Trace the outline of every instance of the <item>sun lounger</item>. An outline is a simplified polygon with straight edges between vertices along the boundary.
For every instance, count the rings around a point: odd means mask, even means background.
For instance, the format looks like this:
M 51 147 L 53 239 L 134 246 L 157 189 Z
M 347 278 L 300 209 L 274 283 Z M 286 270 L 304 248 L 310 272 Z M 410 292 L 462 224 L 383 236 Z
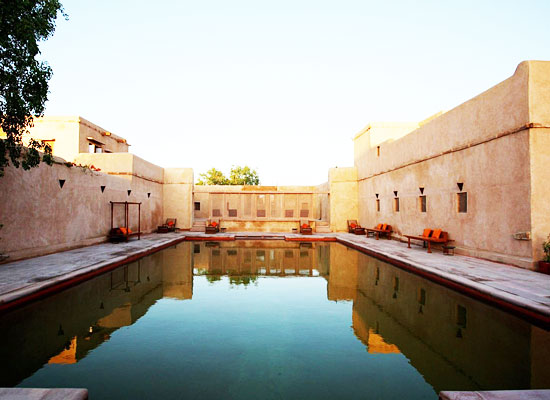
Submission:
M 312 228 L 307 220 L 301 220 L 300 223 L 300 233 L 304 235 L 311 235 L 312 233 Z
M 205 228 L 205 233 L 207 233 L 214 234 L 219 232 L 220 230 L 220 220 L 218 219 L 214 219 L 216 220 L 209 220 L 208 223 Z
M 447 232 L 445 232 L 440 229 L 434 230 L 428 229 L 424 229 L 423 234 L 418 236 L 412 235 L 403 235 L 408 238 L 408 248 L 410 248 L 410 243 L 411 239 L 417 240 L 421 240 L 425 243 L 427 243 L 428 253 L 431 253 L 431 243 L 438 243 L 445 244 L 450 241 L 449 237 Z
M 141 232 L 134 232 L 129 228 L 122 227 L 118 227 L 116 228 L 112 228 L 109 233 L 108 237 L 110 242 L 116 243 L 124 241 L 128 241 L 129 237 L 134 236 L 138 236 L 138 237 L 143 233 Z
M 373 233 L 376 239 L 377 241 L 381 235 L 386 235 L 388 239 L 391 239 L 392 228 L 391 225 L 385 224 L 378 224 L 377 226 L 371 229 L 369 228 L 366 229 L 368 236 L 368 233 Z
M 356 220 L 347 220 L 348 227 L 348 231 L 349 233 L 353 233 L 359 235 L 365 235 L 365 228 L 361 227 Z
M 166 223 L 160 226 L 158 226 L 157 231 L 159 233 L 175 232 L 176 230 L 176 225 L 177 219 L 173 218 L 167 218 Z

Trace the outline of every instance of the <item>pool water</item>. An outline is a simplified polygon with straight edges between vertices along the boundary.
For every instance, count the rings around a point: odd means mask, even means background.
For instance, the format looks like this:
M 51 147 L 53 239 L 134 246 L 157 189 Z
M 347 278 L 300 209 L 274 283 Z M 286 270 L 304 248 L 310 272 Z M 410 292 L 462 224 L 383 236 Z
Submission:
M 151 398 L 252 399 L 405 399 L 436 399 L 440 390 L 482 390 L 550 388 L 550 374 L 546 365 L 550 354 L 550 333 L 513 316 L 336 243 L 303 244 L 278 241 L 264 242 L 184 242 L 0 317 L 1 365 L 0 386 L 43 387 L 88 387 L 91 399 Z

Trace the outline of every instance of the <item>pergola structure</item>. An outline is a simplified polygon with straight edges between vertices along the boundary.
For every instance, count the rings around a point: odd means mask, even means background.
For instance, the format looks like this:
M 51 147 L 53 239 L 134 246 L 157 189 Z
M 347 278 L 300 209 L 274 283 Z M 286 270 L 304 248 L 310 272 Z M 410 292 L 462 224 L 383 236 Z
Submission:
M 110 239 L 114 241 L 120 241 L 122 240 L 127 241 L 128 237 L 137 235 L 139 241 L 140 240 L 141 232 L 141 226 L 140 222 L 141 212 L 141 202 L 116 202 L 110 201 L 111 207 L 111 229 L 109 235 Z M 124 215 L 125 233 L 120 232 L 119 229 L 113 226 L 114 222 L 114 205 L 124 205 Z M 138 227 L 137 232 L 128 233 L 129 223 L 129 205 L 138 205 Z

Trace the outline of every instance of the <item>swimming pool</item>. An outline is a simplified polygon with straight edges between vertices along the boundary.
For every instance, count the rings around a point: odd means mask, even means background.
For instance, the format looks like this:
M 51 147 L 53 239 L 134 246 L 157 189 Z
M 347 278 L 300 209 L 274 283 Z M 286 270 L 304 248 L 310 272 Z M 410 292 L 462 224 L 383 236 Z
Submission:
M 0 386 L 43 387 L 88 387 L 91 399 L 117 398 L 296 398 L 379 398 L 436 399 L 440 390 L 488 390 L 550 387 L 547 363 L 550 350 L 550 333 L 518 318 L 337 243 L 238 242 L 184 242 L 0 317 L 1 361 Z

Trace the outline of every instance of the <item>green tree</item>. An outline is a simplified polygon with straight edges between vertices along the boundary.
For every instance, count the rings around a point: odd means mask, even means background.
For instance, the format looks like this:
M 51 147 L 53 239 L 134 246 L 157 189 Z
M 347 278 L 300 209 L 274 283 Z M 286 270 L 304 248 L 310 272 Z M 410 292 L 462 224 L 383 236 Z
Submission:
M 214 168 L 212 168 L 205 173 L 201 173 L 197 185 L 260 185 L 260 180 L 257 171 L 247 166 L 242 167 L 238 166 L 232 166 L 229 177 L 228 179 L 224 174 L 224 173 Z
M 205 173 L 201 173 L 199 181 L 198 180 L 197 185 L 228 185 L 229 181 L 222 172 L 214 168 L 212 168 Z
M 39 150 L 45 151 L 43 161 L 52 164 L 51 148 L 43 143 L 31 139 L 27 151 L 23 152 L 22 137 L 32 125 L 33 116 L 42 116 L 48 93 L 48 82 L 53 72 L 47 63 L 36 59 L 40 52 L 38 42 L 48 39 L 53 33 L 58 12 L 67 17 L 59 0 L 0 0 L 0 127 L 6 136 L 6 140 L 0 140 L 0 174 L 10 160 L 15 167 L 19 167 L 21 157 L 24 170 L 40 164 Z
M 259 185 L 260 181 L 259 177 L 256 171 L 247 166 L 242 167 L 238 166 L 233 166 L 230 171 L 229 184 L 234 185 Z

